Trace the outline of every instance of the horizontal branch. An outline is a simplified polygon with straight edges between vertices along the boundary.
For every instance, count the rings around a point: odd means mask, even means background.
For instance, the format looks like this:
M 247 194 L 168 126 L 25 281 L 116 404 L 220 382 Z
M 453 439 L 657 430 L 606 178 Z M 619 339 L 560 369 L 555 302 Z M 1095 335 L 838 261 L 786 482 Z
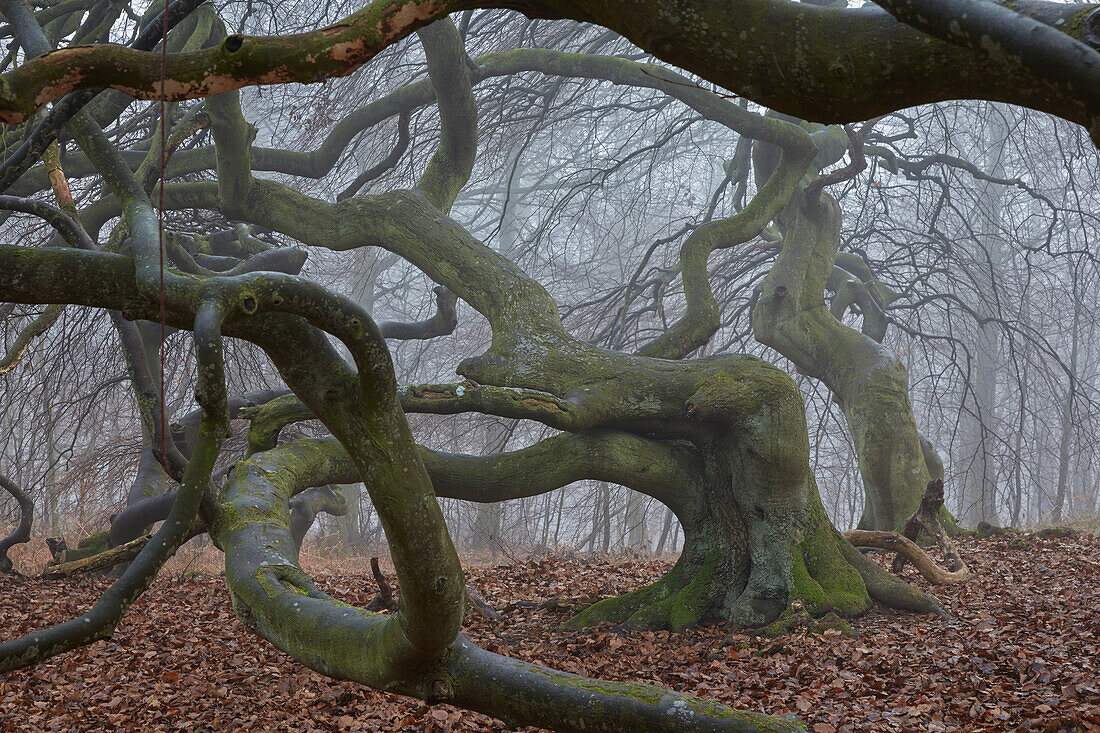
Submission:
M 163 80 L 159 53 L 106 44 L 91 46 L 75 46 L 53 51 L 0 76 L 0 121 L 13 125 L 21 122 L 50 102 L 79 89 L 115 88 L 140 99 L 166 99 L 170 101 L 202 98 L 256 84 L 310 83 L 347 75 L 391 44 L 446 13 L 447 3 L 406 0 L 376 0 L 372 4 L 330 26 L 306 33 L 268 37 L 230 35 L 217 47 L 168 56 Z
M 465 412 L 478 412 L 509 418 L 534 420 L 560 430 L 576 430 L 579 426 L 579 415 L 576 406 L 551 394 L 534 390 L 492 386 L 466 381 L 458 384 L 434 384 L 412 385 L 401 387 L 398 392 L 402 407 L 407 412 L 438 414 L 457 414 Z
M 1097 52 L 1096 32 L 1100 27 L 1100 15 L 1095 10 L 1081 19 L 1080 27 L 1073 29 L 1089 41 L 1089 45 L 1010 7 L 986 0 L 875 0 L 878 4 L 904 23 L 931 36 L 968 50 L 1004 68 L 1006 72 L 1034 76 L 1040 90 L 1045 85 L 1048 96 L 1074 99 L 1090 115 L 1092 124 L 1087 125 L 1095 143 L 1100 144 L 1100 120 L 1095 116 L 1100 107 L 1100 56 Z
M 436 302 L 436 313 L 428 319 L 414 322 L 385 321 L 377 324 L 384 338 L 403 340 L 425 340 L 452 334 L 458 325 L 457 310 L 457 297 L 444 286 L 436 286 L 433 290 Z
M 348 74 L 390 44 L 449 12 L 471 8 L 509 7 L 533 17 L 570 18 L 609 27 L 660 58 L 763 105 L 803 119 L 827 123 L 862 121 L 901 108 L 950 99 L 985 99 L 1025 105 L 1081 123 L 1100 136 L 1100 110 L 1095 90 L 1097 6 L 1022 0 L 991 19 L 988 9 L 971 19 L 954 3 L 929 18 L 910 18 L 891 5 L 908 22 L 924 25 L 957 23 L 971 48 L 940 40 L 906 25 L 877 7 L 838 9 L 780 0 L 751 0 L 736 7 L 707 0 L 646 0 L 603 0 L 581 4 L 571 0 L 379 0 L 328 28 L 284 37 L 229 36 L 218 48 L 169 56 L 163 93 L 171 100 L 204 97 L 254 84 L 309 83 Z M 110 46 L 77 47 L 57 51 L 0 77 L 0 119 L 13 125 L 69 91 L 90 87 L 112 87 L 147 100 L 161 96 L 159 55 Z M 1034 24 L 1020 33 L 1021 22 L 1012 22 L 1004 34 L 1003 12 L 1024 16 L 1058 30 L 1035 37 Z M 761 18 L 767 18 L 767 33 L 760 30 Z
M 692 492 L 687 488 L 702 477 L 703 468 L 700 456 L 686 445 L 610 430 L 596 430 L 583 433 L 568 433 L 548 438 L 521 450 L 482 456 L 458 455 L 420 449 L 437 496 L 480 502 L 494 502 L 543 494 L 582 479 L 604 480 L 623 485 L 657 499 L 676 511 L 684 508 L 683 502 Z
M 40 577 L 46 579 L 64 578 L 79 573 L 86 573 L 109 569 L 120 563 L 129 561 L 136 557 L 148 542 L 152 539 L 152 535 L 145 535 L 101 553 L 69 562 L 47 565 Z
M 477 647 L 460 636 L 455 655 L 447 666 L 451 683 L 439 701 L 487 713 L 514 726 L 535 725 L 563 732 L 591 733 L 596 732 L 645 731 L 649 733 L 681 733 L 685 731 L 743 733 L 770 731 L 777 733 L 794 733 L 805 730 L 796 719 L 738 710 L 662 687 L 645 683 L 592 679 L 505 657 Z
M 961 583 L 971 579 L 971 572 L 964 566 L 958 571 L 950 572 L 940 568 L 920 546 L 903 535 L 893 532 L 865 530 L 851 530 L 843 533 L 844 538 L 857 547 L 873 547 L 897 552 L 913 563 L 922 576 L 930 582 L 937 585 Z

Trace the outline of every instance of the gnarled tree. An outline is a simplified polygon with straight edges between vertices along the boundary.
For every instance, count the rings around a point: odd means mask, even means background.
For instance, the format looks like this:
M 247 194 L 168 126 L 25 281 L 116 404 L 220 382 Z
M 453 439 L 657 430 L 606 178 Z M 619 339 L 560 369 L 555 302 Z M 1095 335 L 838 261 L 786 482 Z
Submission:
M 34 163 L 63 129 L 82 150 L 68 174 L 97 175 L 111 194 L 68 212 L 25 198 L 4 200 L 5 208 L 39 215 L 58 231 L 52 247 L 0 246 L 0 284 L 8 302 L 80 305 L 110 310 L 126 355 L 152 458 L 181 484 L 159 531 L 90 612 L 77 619 L 0 645 L 0 669 L 14 669 L 105 636 L 200 521 L 226 556 L 226 582 L 240 620 L 303 663 L 334 676 L 490 713 L 509 722 L 572 730 L 793 729 L 792 723 L 727 708 L 652 686 L 587 680 L 507 659 L 476 648 L 460 635 L 466 586 L 436 496 L 501 499 L 524 477 L 524 491 L 541 493 L 586 476 L 628 485 L 667 504 L 682 520 L 687 542 L 675 569 L 654 585 L 596 605 L 574 620 L 678 627 L 704 619 L 766 625 L 798 598 L 813 611 L 863 611 L 873 598 L 914 610 L 936 610 L 935 603 L 863 558 L 835 531 L 823 510 L 811 472 L 803 400 L 790 377 L 757 358 L 722 354 L 687 360 L 698 343 L 689 318 L 633 355 L 595 347 L 569 333 L 548 291 L 506 257 L 481 243 L 448 214 L 473 170 L 477 149 L 476 83 L 491 76 L 536 71 L 656 89 L 780 153 L 742 210 L 699 229 L 684 248 L 697 292 L 709 295 L 706 262 L 712 251 L 746 243 L 776 219 L 788 242 L 761 303 L 819 295 L 832 260 L 828 196 L 803 184 L 827 146 L 796 123 L 748 111 L 665 68 L 612 57 L 524 49 L 470 60 L 448 13 L 480 3 L 378 0 L 334 25 L 279 39 L 229 35 L 211 7 L 180 0 L 161 18 L 150 18 L 131 44 L 51 49 L 50 19 L 16 0 L 5 0 L 0 7 L 27 58 L 0 78 L 0 119 L 27 127 L 6 134 L 26 141 L 0 168 L 0 182 L 36 191 Z M 979 2 L 964 15 L 929 0 L 856 11 L 777 2 L 759 2 L 743 12 L 705 2 L 652 3 L 654 13 L 638 13 L 637 3 L 504 2 L 533 17 L 568 17 L 609 26 L 658 56 L 788 114 L 828 122 L 845 121 L 912 104 L 963 95 L 1012 100 L 1079 121 L 1100 139 L 1099 56 L 1087 43 L 1097 21 L 1093 7 L 1027 3 L 1014 10 Z M 493 330 L 490 348 L 458 365 L 463 383 L 399 389 L 384 334 L 361 307 L 300 275 L 301 253 L 258 245 L 243 229 L 206 236 L 179 227 L 164 233 L 153 200 L 165 211 L 207 211 L 315 247 L 341 251 L 373 245 L 399 255 L 484 316 Z M 406 86 L 358 112 L 330 148 L 307 154 L 257 149 L 236 90 L 255 84 L 317 81 L 349 73 L 414 31 L 423 44 L 429 79 Z M 402 591 L 396 614 L 376 615 L 334 602 L 301 571 L 291 501 L 310 488 L 362 480 L 384 527 Z M 321 176 L 358 131 L 435 100 L 442 125 L 438 143 L 413 188 L 357 195 L 357 185 L 333 203 L 252 171 Z M 539 422 L 563 433 L 522 450 L 485 458 L 439 454 L 417 447 L 404 414 L 472 411 Z M 256 425 L 249 454 L 219 486 L 213 475 L 234 410 L 226 378 L 226 335 L 262 348 L 294 398 L 253 406 Z M 193 332 L 199 424 L 186 452 L 168 429 L 154 363 L 156 335 L 135 340 L 135 320 Z M 165 101 L 205 98 L 201 124 L 190 114 L 152 116 L 152 134 L 125 155 L 103 131 L 131 101 L 126 96 Z M 113 3 L 110 13 L 69 18 L 80 40 L 98 41 L 126 23 Z M 332 437 L 274 442 L 280 425 L 304 417 L 319 419 Z M 439 318 L 411 329 L 431 336 L 453 325 L 453 312 L 443 307 Z M 214 143 L 176 151 L 184 139 L 207 125 Z M 840 32 L 870 44 L 867 54 L 835 48 Z M 157 27 L 181 52 L 151 53 Z M 354 364 L 337 353 L 329 337 L 342 341 Z M 30 116 L 57 99 L 40 122 Z

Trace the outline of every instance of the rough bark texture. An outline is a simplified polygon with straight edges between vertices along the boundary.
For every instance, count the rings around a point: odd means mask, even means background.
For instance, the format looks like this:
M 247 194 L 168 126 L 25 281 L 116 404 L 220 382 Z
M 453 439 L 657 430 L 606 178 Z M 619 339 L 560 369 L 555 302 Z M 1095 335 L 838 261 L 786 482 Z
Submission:
M 864 120 L 896 109 L 950 98 L 979 98 L 1008 101 L 1048 111 L 1084 125 L 1100 142 L 1100 58 L 1095 51 L 1096 7 L 1088 5 L 1064 5 L 1028 0 L 1009 9 L 970 2 L 965 12 L 955 4 L 929 0 L 883 3 L 897 18 L 876 7 L 844 10 L 772 0 L 754 0 L 735 12 L 705 0 L 676 3 L 609 0 L 579 4 L 572 0 L 511 0 L 504 2 L 378 0 L 337 24 L 289 40 L 233 35 L 214 48 L 169 57 L 166 85 L 159 82 L 159 55 L 124 48 L 64 49 L 5 74 L 0 89 L 0 118 L 12 125 L 75 88 L 112 87 L 141 98 L 196 99 L 258 83 L 312 82 L 352 72 L 388 45 L 448 13 L 473 7 L 510 7 L 534 17 L 566 17 L 608 26 L 657 56 L 767 106 L 798 117 L 828 123 Z M 832 39 L 846 37 L 843 50 Z M 1004 63 L 1006 52 L 1016 63 Z

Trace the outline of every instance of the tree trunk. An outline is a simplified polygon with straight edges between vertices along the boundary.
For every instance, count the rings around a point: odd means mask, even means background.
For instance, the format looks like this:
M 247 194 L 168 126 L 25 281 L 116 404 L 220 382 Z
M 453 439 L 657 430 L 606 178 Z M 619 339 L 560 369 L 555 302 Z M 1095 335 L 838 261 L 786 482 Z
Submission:
M 671 509 L 665 508 L 665 515 L 660 536 L 655 550 L 655 554 L 660 555 L 664 553 L 666 545 L 672 525 L 675 516 Z
M 863 557 L 833 528 L 818 497 L 816 486 L 810 478 L 784 522 L 765 521 L 752 508 L 746 513 L 740 509 L 746 487 L 738 481 L 712 483 L 692 494 L 692 505 L 677 514 L 685 533 L 684 549 L 672 570 L 655 583 L 625 595 L 598 602 L 567 622 L 567 627 L 578 628 L 602 622 L 647 629 L 678 628 L 701 622 L 729 622 L 741 626 L 763 626 L 779 618 L 792 602 L 800 599 L 810 614 L 819 616 L 831 611 L 851 616 L 867 610 L 873 598 L 894 606 L 926 611 L 931 609 L 928 599 Z
M 763 626 L 777 619 L 794 600 L 801 600 L 812 614 L 821 615 L 831 610 L 850 615 L 868 609 L 872 596 L 892 605 L 929 610 L 934 603 L 861 556 L 836 532 L 825 513 L 809 465 L 809 450 L 803 404 L 796 385 L 786 375 L 761 362 L 744 364 L 756 379 L 719 377 L 706 381 L 687 403 L 689 414 L 701 421 L 708 439 L 697 439 L 703 468 L 691 484 L 680 486 L 679 501 L 670 502 L 685 531 L 684 548 L 674 568 L 656 583 L 623 596 L 599 602 L 572 619 L 568 625 L 576 628 L 602 621 L 642 628 L 678 628 L 704 621 L 727 621 L 740 626 Z
M 346 512 L 336 520 L 341 546 L 349 553 L 356 553 L 362 548 L 363 540 L 361 529 L 361 496 L 363 488 L 362 483 L 353 483 L 351 484 L 342 484 L 337 487 L 346 500 Z
M 606 554 L 610 551 L 611 543 L 611 512 L 610 489 L 607 481 L 598 483 L 597 492 L 598 501 L 596 514 L 597 522 L 597 533 L 600 538 L 600 551 Z
M 501 502 L 477 506 L 475 520 L 471 529 L 470 548 L 476 550 L 490 550 L 494 559 L 499 554 L 501 525 L 503 514 Z
M 961 521 L 973 527 L 982 521 L 999 526 L 996 495 L 997 486 L 994 453 L 997 413 L 997 386 L 1001 352 L 999 326 L 994 323 L 977 324 L 973 342 L 973 352 L 968 383 L 972 395 L 971 406 L 963 411 L 960 422 L 963 439 L 963 499 Z M 975 230 L 972 258 L 973 278 L 978 291 L 975 311 L 984 319 L 998 316 L 997 291 L 1004 271 L 1005 247 L 998 230 L 1001 225 L 1004 198 L 1000 187 L 986 181 L 981 184 L 972 224 Z M 993 176 L 1004 177 L 1003 155 L 1008 134 L 1003 115 L 1012 113 L 1002 105 L 986 104 L 986 124 L 981 137 L 987 151 L 985 168 Z
M 503 503 L 478 504 L 474 522 L 471 528 L 470 547 L 475 550 L 490 550 L 494 559 L 498 556 L 501 546 Z M 502 453 L 513 433 L 516 423 L 512 421 L 497 420 L 489 424 L 484 431 L 485 454 Z
M 752 312 L 755 339 L 776 349 L 802 370 L 827 384 L 842 409 L 855 447 L 865 494 L 865 510 L 858 526 L 862 529 L 898 530 L 917 506 L 931 476 L 909 399 L 906 369 L 894 352 L 865 333 L 859 333 L 845 326 L 825 305 L 824 290 L 835 261 L 839 239 L 840 211 L 834 199 L 823 193 L 812 201 L 798 194 L 779 219 L 784 237 L 782 251 L 762 287 L 763 294 Z
M 1080 322 L 1083 308 L 1078 287 L 1078 277 L 1076 267 L 1073 274 L 1072 296 L 1074 307 L 1071 335 L 1071 345 L 1068 384 L 1062 406 L 1061 417 L 1061 434 L 1059 448 L 1058 478 L 1052 514 L 1052 520 L 1055 525 L 1061 523 L 1067 496 L 1072 490 L 1069 469 L 1071 446 L 1075 427 L 1073 423 L 1073 411 L 1077 388 L 1077 378 Z
M 645 552 L 649 550 L 646 516 L 646 504 L 642 495 L 628 490 L 627 502 L 625 512 L 627 547 L 630 551 Z

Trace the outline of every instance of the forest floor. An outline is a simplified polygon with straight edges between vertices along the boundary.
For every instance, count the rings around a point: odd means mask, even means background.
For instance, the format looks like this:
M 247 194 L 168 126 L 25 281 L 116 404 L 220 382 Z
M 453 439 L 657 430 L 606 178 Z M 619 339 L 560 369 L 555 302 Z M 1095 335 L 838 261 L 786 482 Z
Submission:
M 931 589 L 909 568 L 905 577 L 935 594 L 955 620 L 877 609 L 852 621 L 858 637 L 798 631 L 776 640 L 735 633 L 720 626 L 701 626 L 676 633 L 624 631 L 602 626 L 582 633 L 558 631 L 569 611 L 514 609 L 496 624 L 470 613 L 465 630 L 472 640 L 494 651 L 581 674 L 656 683 L 746 709 L 797 715 L 815 733 L 854 731 L 1100 731 L 1100 537 L 1085 536 L 1031 540 L 1028 547 L 1010 547 L 1010 538 L 960 539 L 960 551 L 977 576 L 967 584 Z M 505 731 L 510 729 L 485 716 L 376 692 L 357 684 L 331 680 L 298 664 L 243 628 L 233 615 L 222 578 L 186 571 L 178 560 L 173 572 L 161 577 L 137 603 L 110 640 L 58 657 L 38 666 L 0 676 L 0 731 L 174 730 L 413 731 Z M 468 569 L 470 580 L 495 607 L 558 596 L 577 610 L 590 600 L 622 593 L 655 579 L 669 568 L 670 561 L 581 556 L 544 558 Z M 107 582 L 81 577 L 71 582 L 0 577 L 0 628 L 5 639 L 82 613 Z M 365 604 L 377 591 L 365 559 L 335 563 L 311 557 L 305 566 L 327 591 L 349 603 Z

